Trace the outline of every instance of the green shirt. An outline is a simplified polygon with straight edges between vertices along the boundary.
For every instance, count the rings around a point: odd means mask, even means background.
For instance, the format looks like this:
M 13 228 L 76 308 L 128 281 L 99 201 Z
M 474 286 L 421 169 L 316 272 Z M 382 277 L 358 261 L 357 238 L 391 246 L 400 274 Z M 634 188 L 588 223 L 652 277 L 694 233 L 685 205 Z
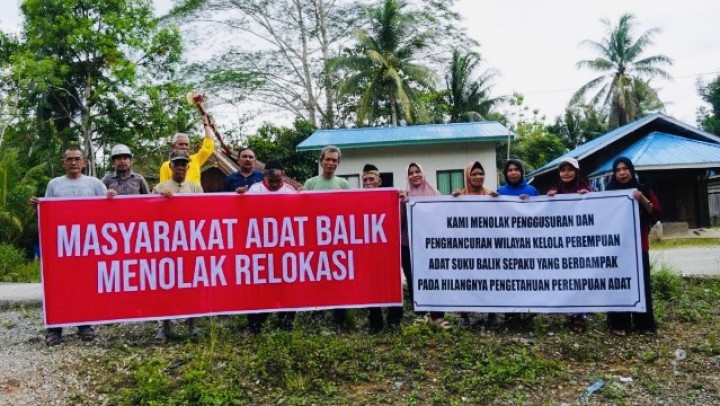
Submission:
M 322 176 L 316 176 L 307 180 L 304 185 L 303 188 L 310 191 L 315 190 L 327 190 L 346 189 L 350 189 L 350 186 L 346 179 L 340 177 L 334 176 L 329 179 Z

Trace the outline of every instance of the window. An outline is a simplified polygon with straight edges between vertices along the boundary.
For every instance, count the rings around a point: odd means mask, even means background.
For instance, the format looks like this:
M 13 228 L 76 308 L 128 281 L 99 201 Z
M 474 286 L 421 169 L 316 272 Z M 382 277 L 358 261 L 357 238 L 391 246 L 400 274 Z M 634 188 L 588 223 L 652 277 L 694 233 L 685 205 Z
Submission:
M 351 189 L 356 189 L 361 187 L 361 184 L 359 175 L 336 175 L 347 180 L 349 184 Z
M 463 170 L 445 170 L 443 171 L 437 171 L 437 188 L 440 193 L 444 195 L 448 195 L 455 191 L 463 188 L 464 184 L 464 177 Z

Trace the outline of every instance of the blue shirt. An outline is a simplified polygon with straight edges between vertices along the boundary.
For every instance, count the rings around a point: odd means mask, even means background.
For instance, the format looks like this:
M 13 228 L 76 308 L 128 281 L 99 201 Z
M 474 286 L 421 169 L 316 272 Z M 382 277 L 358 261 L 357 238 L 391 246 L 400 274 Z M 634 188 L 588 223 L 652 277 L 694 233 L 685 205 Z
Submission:
M 228 192 L 234 192 L 237 188 L 246 186 L 249 187 L 253 184 L 263 181 L 263 171 L 257 169 L 253 169 L 252 173 L 246 177 L 238 171 L 231 174 L 224 180 L 223 185 L 223 191 Z
M 525 194 L 529 196 L 538 196 L 539 194 L 537 190 L 534 186 L 530 185 L 523 179 L 518 185 L 514 186 L 507 183 L 501 186 L 497 191 L 499 195 L 503 195 L 518 196 Z

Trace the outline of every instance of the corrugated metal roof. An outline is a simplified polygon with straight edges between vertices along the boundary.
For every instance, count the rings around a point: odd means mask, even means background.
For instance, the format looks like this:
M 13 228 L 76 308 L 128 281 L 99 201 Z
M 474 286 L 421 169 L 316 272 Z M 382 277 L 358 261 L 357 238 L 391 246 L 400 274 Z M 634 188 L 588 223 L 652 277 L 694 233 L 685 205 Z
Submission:
M 596 177 L 612 173 L 612 163 L 617 157 L 624 156 L 631 160 L 637 170 L 647 170 L 713 167 L 720 167 L 720 144 L 699 141 L 675 135 L 658 132 L 653 132 L 624 150 L 597 168 L 589 177 Z
M 356 148 L 384 147 L 395 145 L 452 143 L 473 141 L 482 142 L 489 142 L 506 140 L 508 136 L 516 137 L 505 126 L 495 121 L 486 121 L 484 122 L 462 123 L 392 127 L 370 127 L 350 129 L 317 130 L 309 137 L 298 145 L 297 151 L 319 150 L 328 145 L 334 145 L 345 149 Z
M 704 131 L 698 129 L 661 113 L 654 113 L 611 131 L 593 140 L 587 142 L 583 144 L 530 173 L 527 175 L 530 177 L 536 176 L 555 169 L 563 158 L 570 157 L 580 160 L 590 155 L 623 137 L 657 120 L 662 120 L 666 122 L 670 125 L 678 127 L 702 140 L 713 142 L 720 142 L 720 138 Z

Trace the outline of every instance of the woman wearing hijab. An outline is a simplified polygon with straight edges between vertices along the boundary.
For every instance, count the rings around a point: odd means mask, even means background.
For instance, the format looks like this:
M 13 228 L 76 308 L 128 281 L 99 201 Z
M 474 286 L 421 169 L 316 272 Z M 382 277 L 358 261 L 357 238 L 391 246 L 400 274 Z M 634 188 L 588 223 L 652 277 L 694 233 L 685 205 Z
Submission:
M 467 195 L 486 196 L 498 196 L 497 192 L 485 187 L 484 188 L 485 172 L 483 166 L 479 161 L 475 161 L 468 164 L 464 169 L 465 179 L 465 187 L 459 191 L 453 192 L 453 196 Z M 468 327 L 471 325 L 468 312 L 460 312 L 460 326 Z M 494 314 L 488 314 L 488 323 L 494 327 L 498 324 Z
M 548 190 L 547 196 L 554 196 L 558 194 L 585 194 L 593 190 L 588 182 L 580 176 L 579 164 L 577 160 L 573 158 L 564 158 L 558 166 L 559 176 L 559 181 L 557 185 Z M 568 327 L 577 332 L 585 331 L 587 327 L 587 316 L 583 313 L 570 314 L 566 322 Z
M 433 196 L 438 196 L 441 194 L 427 180 L 424 172 L 421 166 L 416 163 L 410 163 L 406 171 L 407 177 L 407 185 L 401 213 L 402 217 L 401 242 L 401 252 L 402 266 L 407 282 L 410 302 L 413 304 L 413 284 L 409 243 L 408 228 L 405 205 L 408 197 Z M 445 313 L 439 312 L 431 312 L 429 317 L 425 316 L 424 321 L 437 326 L 442 329 L 451 329 L 450 323 L 443 319 Z
M 524 178 L 524 168 L 522 162 L 517 159 L 508 159 L 505 165 L 503 173 L 505 177 L 506 183 L 499 188 L 498 191 L 499 195 L 519 196 L 522 200 L 530 196 L 538 196 L 538 192 L 535 187 L 532 186 L 527 183 Z
M 661 214 L 661 207 L 652 189 L 646 185 L 641 185 L 638 180 L 633 163 L 627 157 L 619 157 L 613 163 L 613 174 L 606 190 L 637 189 L 633 193 L 633 197 L 639 202 L 641 239 L 642 243 L 642 257 L 644 281 L 644 289 L 646 301 L 646 312 L 642 313 L 620 312 L 609 313 L 607 318 L 610 329 L 616 335 L 626 335 L 634 326 L 637 331 L 644 332 L 654 332 L 657 327 L 653 310 L 649 257 L 649 229 L 659 218 Z

